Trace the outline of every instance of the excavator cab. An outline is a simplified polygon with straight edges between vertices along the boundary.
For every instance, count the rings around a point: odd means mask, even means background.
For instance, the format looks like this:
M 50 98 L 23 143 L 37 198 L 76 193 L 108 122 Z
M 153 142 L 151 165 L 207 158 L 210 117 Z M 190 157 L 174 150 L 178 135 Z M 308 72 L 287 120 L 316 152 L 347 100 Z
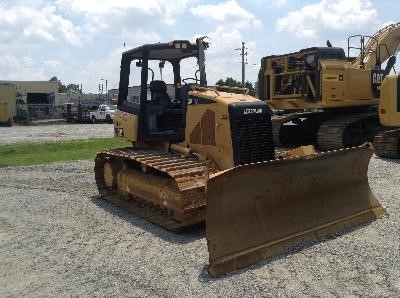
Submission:
M 115 134 L 139 143 L 156 142 L 182 142 L 185 138 L 185 126 L 187 99 L 187 95 L 192 84 L 182 84 L 181 71 L 181 62 L 191 57 L 199 67 L 196 73 L 200 72 L 200 78 L 194 78 L 194 83 L 202 86 L 206 85 L 204 65 L 204 51 L 209 45 L 200 38 L 195 44 L 185 40 L 177 40 L 167 43 L 147 44 L 122 53 L 118 102 L 119 116 L 116 117 L 115 126 Z M 164 80 L 154 78 L 154 72 L 150 66 L 153 61 L 159 62 L 160 72 L 160 77 L 165 64 L 169 64 L 172 74 L 168 74 L 170 79 L 174 82 L 168 86 Z M 130 80 L 140 77 L 139 96 L 135 101 L 130 94 Z M 132 121 L 126 125 L 127 114 Z M 136 60 L 136 70 L 132 64 Z

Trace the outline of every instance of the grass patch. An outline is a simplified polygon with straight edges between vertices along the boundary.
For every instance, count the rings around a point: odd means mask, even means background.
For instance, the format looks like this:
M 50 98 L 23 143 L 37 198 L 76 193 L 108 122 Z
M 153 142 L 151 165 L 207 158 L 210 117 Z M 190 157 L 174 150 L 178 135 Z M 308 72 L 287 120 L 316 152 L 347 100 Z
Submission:
M 45 164 L 59 161 L 76 160 L 85 160 L 90 159 L 94 160 L 96 153 L 104 149 L 132 146 L 130 142 L 122 139 L 112 138 L 93 138 L 91 139 L 86 139 L 72 140 L 37 143 L 25 143 L 0 146 L 0 167 L 11 166 L 28 165 Z

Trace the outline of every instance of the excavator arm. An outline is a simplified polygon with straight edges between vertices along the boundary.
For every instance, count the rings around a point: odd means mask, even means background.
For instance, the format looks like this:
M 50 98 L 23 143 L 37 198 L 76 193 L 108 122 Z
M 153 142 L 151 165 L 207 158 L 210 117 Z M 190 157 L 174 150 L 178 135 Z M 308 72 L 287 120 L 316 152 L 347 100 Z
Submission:
M 374 35 L 370 37 L 365 45 L 361 47 L 361 53 L 353 62 L 356 68 L 361 66 L 366 69 L 373 69 L 379 66 L 389 58 L 393 56 L 396 56 L 400 49 L 400 21 L 399 23 L 393 24 L 388 25 L 377 31 Z M 366 37 L 362 37 L 363 40 Z

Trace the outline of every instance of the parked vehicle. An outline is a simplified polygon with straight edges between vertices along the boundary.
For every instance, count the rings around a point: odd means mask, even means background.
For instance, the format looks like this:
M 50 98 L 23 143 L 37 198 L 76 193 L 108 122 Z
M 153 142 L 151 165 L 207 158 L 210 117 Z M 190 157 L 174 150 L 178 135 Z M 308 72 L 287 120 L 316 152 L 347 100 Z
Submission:
M 90 118 L 93 123 L 101 122 L 105 122 L 112 123 L 114 118 L 114 113 L 117 108 L 117 105 L 107 105 L 101 104 L 96 111 L 90 112 Z

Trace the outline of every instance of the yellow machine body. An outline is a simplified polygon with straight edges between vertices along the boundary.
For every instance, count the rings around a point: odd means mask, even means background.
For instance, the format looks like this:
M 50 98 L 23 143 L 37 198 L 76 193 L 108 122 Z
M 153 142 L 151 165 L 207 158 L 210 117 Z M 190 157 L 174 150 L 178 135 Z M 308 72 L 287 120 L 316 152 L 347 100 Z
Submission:
M 8 107 L 8 103 L 4 103 L 0 102 L 0 122 L 6 122 L 10 119 L 8 109 L 9 111 Z
M 126 139 L 130 141 L 135 142 L 137 141 L 138 121 L 138 116 L 136 115 L 117 110 L 114 115 L 114 136 Z
M 352 48 L 361 50 L 360 54 L 354 59 L 347 57 L 343 49 L 335 47 L 315 47 L 304 49 L 298 52 L 282 55 L 275 55 L 264 57 L 261 61 L 261 66 L 259 74 L 259 85 L 260 99 L 267 101 L 270 106 L 276 109 L 295 110 L 295 109 L 342 108 L 368 105 L 373 106 L 378 104 L 379 96 L 379 88 L 389 70 L 381 70 L 381 64 L 393 55 L 395 56 L 399 51 L 400 37 L 400 23 L 389 25 L 379 30 L 371 37 L 356 35 L 348 38 L 348 55 Z M 351 38 L 360 38 L 361 46 L 357 47 L 352 46 Z
M 178 231 L 200 222 L 206 221 L 210 263 L 210 271 L 213 276 L 251 264 L 267 256 L 283 252 L 287 247 L 320 235 L 328 235 L 373 220 L 385 212 L 369 189 L 367 177 L 368 163 L 372 153 L 370 148 L 361 147 L 321 154 L 316 154 L 312 146 L 278 154 L 276 160 L 272 132 L 271 111 L 265 102 L 245 94 L 238 94 L 229 88 L 207 87 L 203 71 L 205 43 L 199 39 L 195 45 L 185 40 L 145 45 L 122 53 L 118 109 L 114 117 L 115 135 L 132 141 L 133 147 L 112 149 L 99 152 L 95 161 L 95 176 L 100 195 L 107 200 L 169 230 Z M 174 70 L 174 95 L 168 94 L 165 81 L 150 79 L 148 63 L 151 59 L 162 65 L 166 61 L 171 62 Z M 191 55 L 198 58 L 200 78 L 195 84 L 180 84 L 188 79 L 181 79 L 179 62 Z M 128 81 L 134 59 L 141 72 L 141 89 L 139 102 L 131 102 L 128 93 Z
M 378 112 L 381 96 L 381 85 L 395 64 L 397 54 L 400 50 L 400 23 L 386 26 L 371 36 L 354 35 L 348 38 L 347 56 L 343 48 L 332 47 L 329 42 L 327 47 L 312 47 L 288 54 L 267 56 L 261 59 L 261 65 L 258 78 L 259 86 L 259 98 L 267 102 L 270 107 L 285 115 L 273 120 L 275 145 L 282 147 L 293 147 L 312 144 L 320 151 L 332 150 L 358 146 L 366 142 L 372 142 L 375 136 L 381 129 Z M 360 50 L 359 55 L 355 58 L 348 55 L 356 49 Z M 355 44 L 354 39 L 360 42 Z
M 400 158 L 400 75 L 387 75 L 385 78 L 381 88 L 381 97 L 379 105 L 379 117 L 380 121 L 383 126 L 383 131 L 377 134 L 374 138 L 374 146 L 375 154 L 381 157 L 394 158 Z
M 230 121 L 228 106 L 233 103 L 248 104 L 255 103 L 262 104 L 257 98 L 244 94 L 236 94 L 228 92 L 221 92 L 214 88 L 196 87 L 194 85 L 193 90 L 188 92 L 189 98 L 194 99 L 188 102 L 186 116 L 185 140 L 175 144 L 174 148 L 190 148 L 190 152 L 196 152 L 209 159 L 221 170 L 234 167 L 234 161 L 232 147 L 232 139 Z M 115 136 L 127 139 L 133 142 L 137 142 L 137 139 L 139 127 L 138 116 L 121 111 L 116 111 L 114 118 L 114 126 Z M 158 144 L 159 149 L 171 145 L 166 141 L 163 145 Z M 261 112 L 260 111 L 247 111 L 251 113 Z M 203 101 L 202 104 L 194 100 Z
M 305 53 L 296 53 L 292 55 L 286 55 L 281 57 L 271 58 L 266 62 L 267 66 L 263 76 L 265 76 L 263 89 L 266 90 L 261 99 L 265 100 L 272 108 L 280 110 L 315 109 L 377 105 L 379 101 L 378 94 L 374 93 L 371 87 L 371 70 L 363 69 L 356 69 L 351 62 L 329 59 L 319 60 L 317 65 L 316 74 L 313 76 L 296 67 L 294 69 L 290 68 L 289 58 L 304 59 Z M 307 54 L 312 55 L 316 50 L 311 49 Z M 352 86 L 369 86 L 366 88 L 355 88 Z M 301 81 L 303 85 L 296 85 Z
M 382 85 L 381 90 L 381 98 L 379 104 L 379 115 L 382 125 L 392 127 L 400 127 L 400 77 L 397 75 L 388 75 L 385 79 Z

